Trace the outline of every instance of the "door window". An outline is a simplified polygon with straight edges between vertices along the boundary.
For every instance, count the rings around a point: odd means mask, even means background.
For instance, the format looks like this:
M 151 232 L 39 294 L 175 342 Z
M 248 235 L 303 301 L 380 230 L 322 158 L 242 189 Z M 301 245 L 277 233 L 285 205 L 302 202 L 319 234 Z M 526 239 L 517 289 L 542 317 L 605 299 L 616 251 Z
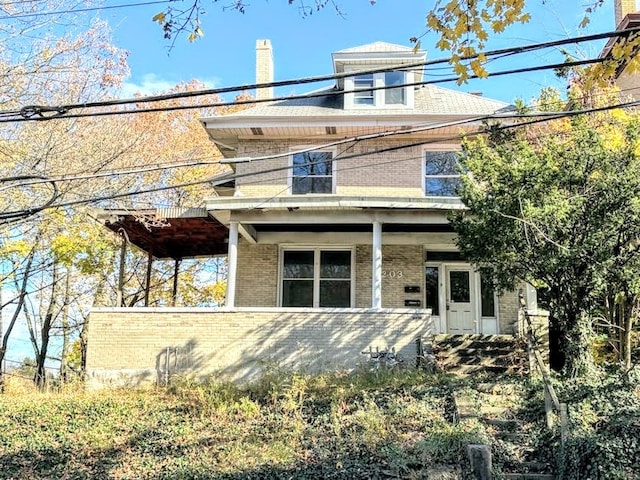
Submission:
M 471 296 L 469 279 L 470 275 L 470 271 L 449 271 L 450 285 L 450 301 L 457 303 L 469 303 Z

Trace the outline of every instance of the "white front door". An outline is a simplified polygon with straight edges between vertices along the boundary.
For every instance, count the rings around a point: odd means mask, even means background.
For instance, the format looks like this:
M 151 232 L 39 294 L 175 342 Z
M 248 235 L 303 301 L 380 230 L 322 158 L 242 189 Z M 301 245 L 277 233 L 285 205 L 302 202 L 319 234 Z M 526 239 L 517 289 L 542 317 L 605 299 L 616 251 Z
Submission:
M 475 289 L 474 281 L 475 277 L 473 270 L 469 267 L 446 267 L 446 305 L 447 313 L 448 333 L 455 334 L 471 334 L 475 333 L 475 326 L 474 317 L 475 307 L 473 302 Z

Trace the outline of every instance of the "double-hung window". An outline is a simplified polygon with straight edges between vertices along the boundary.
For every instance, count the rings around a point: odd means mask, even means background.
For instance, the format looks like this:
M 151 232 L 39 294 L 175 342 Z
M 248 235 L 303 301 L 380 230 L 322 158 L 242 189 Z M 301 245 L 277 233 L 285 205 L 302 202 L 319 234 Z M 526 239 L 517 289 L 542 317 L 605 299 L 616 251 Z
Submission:
M 374 88 L 374 78 L 373 74 L 357 75 L 353 80 L 354 86 L 354 99 L 353 101 L 355 105 L 374 105 L 374 90 L 367 90 L 367 88 Z
M 285 307 L 324 307 L 347 308 L 352 306 L 353 279 L 352 254 L 351 249 L 316 249 L 287 249 L 282 251 L 282 262 L 281 305 Z
M 307 194 L 311 193 L 320 194 L 333 193 L 334 187 L 334 170 L 333 153 L 330 151 L 311 151 L 302 153 L 296 153 L 292 155 L 292 164 L 290 182 L 291 194 Z
M 426 196 L 447 197 L 452 197 L 456 196 L 456 190 L 460 183 L 460 174 L 458 164 L 458 159 L 459 153 L 455 151 L 425 151 L 424 164 L 424 187 Z
M 396 70 L 386 72 L 361 74 L 357 74 L 352 77 L 345 79 L 345 108 L 375 107 L 384 108 L 410 107 L 413 106 L 413 87 L 404 86 L 407 82 L 407 74 L 403 71 Z

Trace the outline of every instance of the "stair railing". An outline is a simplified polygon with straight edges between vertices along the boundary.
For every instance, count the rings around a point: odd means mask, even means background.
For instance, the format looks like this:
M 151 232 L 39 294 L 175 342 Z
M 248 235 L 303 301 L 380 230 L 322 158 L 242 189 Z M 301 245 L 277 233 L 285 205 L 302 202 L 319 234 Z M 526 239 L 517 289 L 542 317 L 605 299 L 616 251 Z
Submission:
M 533 326 L 522 291 L 520 289 L 519 294 L 520 308 L 526 323 L 525 335 L 530 361 L 530 363 L 535 363 L 542 377 L 543 381 L 545 397 L 545 414 L 547 426 L 551 430 L 554 425 L 554 409 L 560 419 L 561 443 L 564 445 L 568 436 L 568 409 L 566 403 L 561 403 L 551 382 L 550 375 L 539 348 L 539 342 L 534 331 Z

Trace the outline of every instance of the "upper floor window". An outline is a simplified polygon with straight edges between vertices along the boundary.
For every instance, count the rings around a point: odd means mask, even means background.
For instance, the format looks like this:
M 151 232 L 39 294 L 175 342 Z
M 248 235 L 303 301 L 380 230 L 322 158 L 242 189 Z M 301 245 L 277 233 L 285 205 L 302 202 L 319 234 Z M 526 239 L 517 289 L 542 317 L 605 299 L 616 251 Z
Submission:
M 372 74 L 362 74 L 351 77 L 345 79 L 345 107 L 413 107 L 413 88 L 404 86 L 407 82 L 407 74 L 402 71 L 391 71 Z
M 311 151 L 302 153 L 296 153 L 292 155 L 292 166 L 290 180 L 291 194 L 307 194 L 311 193 L 320 194 L 327 194 L 333 193 L 335 176 L 334 171 L 333 153 L 329 151 Z
M 426 196 L 451 197 L 456 197 L 456 189 L 460 183 L 460 173 L 458 167 L 458 152 L 454 151 L 425 151 L 425 161 L 424 165 L 425 179 L 424 187 Z
M 355 105 L 374 105 L 374 90 L 367 90 L 367 88 L 374 88 L 374 78 L 373 74 L 368 74 L 366 75 L 361 75 L 354 77 L 353 81 L 354 85 L 354 97 L 353 101 Z

